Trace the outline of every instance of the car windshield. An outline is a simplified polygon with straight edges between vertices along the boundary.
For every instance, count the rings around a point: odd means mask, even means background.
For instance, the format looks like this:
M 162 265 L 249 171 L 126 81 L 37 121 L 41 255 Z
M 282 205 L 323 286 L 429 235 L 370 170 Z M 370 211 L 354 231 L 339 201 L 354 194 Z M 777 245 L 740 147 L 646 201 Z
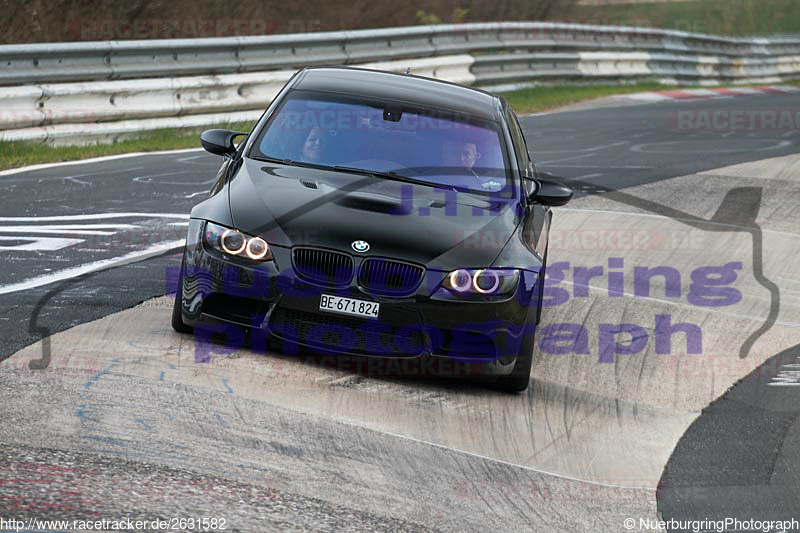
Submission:
M 329 167 L 346 167 L 375 172 L 390 173 L 435 185 L 484 194 L 502 193 L 510 190 L 504 149 L 496 125 L 453 113 L 403 109 L 399 106 L 338 99 L 332 96 L 300 93 L 286 99 L 278 112 L 273 115 L 255 143 L 251 156 L 257 158 L 268 158 Z

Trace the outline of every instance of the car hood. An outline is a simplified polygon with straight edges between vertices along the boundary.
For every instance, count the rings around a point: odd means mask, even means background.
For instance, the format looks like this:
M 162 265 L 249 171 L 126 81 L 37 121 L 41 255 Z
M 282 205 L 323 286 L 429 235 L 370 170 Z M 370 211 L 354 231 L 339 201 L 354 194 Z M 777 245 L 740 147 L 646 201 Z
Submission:
M 363 255 L 400 258 L 442 269 L 489 266 L 508 240 L 520 222 L 513 202 L 500 202 L 481 195 L 444 190 L 364 175 L 275 164 L 246 159 L 228 185 L 231 214 L 235 226 L 242 231 L 261 236 L 271 244 L 282 246 L 309 245 L 336 249 L 353 253 L 350 244 L 357 240 L 367 241 L 371 249 Z

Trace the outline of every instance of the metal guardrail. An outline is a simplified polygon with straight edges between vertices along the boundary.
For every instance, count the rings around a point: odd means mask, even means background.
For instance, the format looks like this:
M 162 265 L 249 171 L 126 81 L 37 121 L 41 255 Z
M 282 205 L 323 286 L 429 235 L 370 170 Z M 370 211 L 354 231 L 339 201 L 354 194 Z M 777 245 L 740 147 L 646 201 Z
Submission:
M 354 31 L 201 39 L 30 44 L 0 46 L 0 86 L 0 124 L 0 139 L 20 138 L 47 140 L 74 135 L 66 125 L 80 123 L 104 124 L 94 130 L 106 134 L 117 130 L 107 123 L 126 120 L 131 131 L 155 127 L 173 127 L 167 118 L 201 115 L 210 120 L 223 121 L 226 113 L 262 110 L 294 69 L 304 66 L 325 64 L 368 65 L 374 68 L 402 71 L 409 65 L 412 72 L 485 87 L 511 87 L 558 80 L 630 80 L 652 78 L 691 83 L 777 82 L 800 77 L 800 38 L 757 38 L 737 39 L 667 30 L 539 22 L 500 22 L 494 23 L 424 26 Z M 182 119 L 174 127 L 198 121 Z
M 171 77 L 28 85 L 0 88 L 0 140 L 52 140 L 58 138 L 102 136 L 132 134 L 146 130 L 197 126 L 197 120 L 186 118 L 204 115 L 206 124 L 253 120 L 259 116 L 295 71 L 291 69 L 240 74 Z M 466 85 L 474 84 L 475 78 L 469 69 L 475 59 L 467 54 L 452 56 L 360 64 L 368 68 L 399 72 L 409 69 L 415 74 L 444 79 Z
M 498 86 L 508 88 L 528 84 L 533 80 L 541 82 L 562 80 L 583 81 L 612 81 L 656 78 L 668 83 L 704 84 L 751 83 L 776 83 L 800 77 L 800 55 L 757 58 L 735 58 L 681 54 L 634 52 L 587 52 L 554 54 L 522 52 L 493 54 L 478 56 L 472 70 L 481 86 Z
M 30 44 L 0 46 L 0 85 L 72 81 L 105 80 L 205 74 L 239 73 L 283 69 L 322 64 L 350 64 L 468 53 L 488 53 L 505 50 L 519 50 L 542 53 L 600 51 L 628 51 L 717 56 L 731 58 L 761 57 L 800 54 L 800 39 L 783 38 L 775 39 L 754 38 L 737 39 L 667 30 L 541 22 L 500 22 L 494 23 L 421 26 L 369 30 L 220 38 Z

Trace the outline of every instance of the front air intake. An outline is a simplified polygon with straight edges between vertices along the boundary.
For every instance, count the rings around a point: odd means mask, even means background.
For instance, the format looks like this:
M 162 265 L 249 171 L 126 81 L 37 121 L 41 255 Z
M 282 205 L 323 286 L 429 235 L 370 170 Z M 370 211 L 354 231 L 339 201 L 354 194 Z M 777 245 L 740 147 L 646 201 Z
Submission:
M 358 284 L 373 294 L 394 295 L 405 295 L 412 294 L 419 285 L 423 277 L 424 269 L 420 266 L 379 258 L 368 258 L 360 266 L 358 280 Z
M 346 254 L 321 249 L 304 247 L 293 249 L 293 263 L 295 271 L 298 277 L 306 280 L 327 285 L 348 285 L 353 277 L 353 262 L 352 257 Z

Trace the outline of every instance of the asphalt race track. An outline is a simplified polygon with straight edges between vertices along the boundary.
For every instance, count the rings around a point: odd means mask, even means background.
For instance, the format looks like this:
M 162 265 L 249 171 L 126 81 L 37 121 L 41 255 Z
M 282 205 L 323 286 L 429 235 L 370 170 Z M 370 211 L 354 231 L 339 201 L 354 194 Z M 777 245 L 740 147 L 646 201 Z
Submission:
M 524 395 L 504 395 L 474 383 L 425 378 L 375 377 L 318 358 L 221 349 L 171 331 L 170 269 L 177 266 L 188 212 L 213 182 L 219 159 L 199 150 L 116 158 L 0 174 L 1 347 L 0 508 L 19 519 L 224 517 L 228 530 L 471 530 L 639 531 L 656 520 L 800 520 L 800 267 L 800 153 L 798 127 L 703 128 L 698 120 L 677 121 L 677 113 L 759 114 L 800 109 L 800 93 L 779 93 L 640 104 L 622 98 L 584 109 L 523 117 L 530 152 L 541 170 L 562 177 L 579 191 L 578 199 L 555 212 L 549 251 L 549 265 L 560 263 L 562 302 L 544 310 L 540 339 L 569 324 L 581 342 L 538 342 L 531 385 Z M 735 290 L 724 304 L 708 302 L 713 280 Z M 636 267 L 672 272 L 642 287 L 635 276 Z M 608 335 L 608 325 L 631 325 L 630 334 Z M 703 276 L 728 264 L 721 278 Z M 201 351 L 211 352 L 209 363 L 196 362 Z

